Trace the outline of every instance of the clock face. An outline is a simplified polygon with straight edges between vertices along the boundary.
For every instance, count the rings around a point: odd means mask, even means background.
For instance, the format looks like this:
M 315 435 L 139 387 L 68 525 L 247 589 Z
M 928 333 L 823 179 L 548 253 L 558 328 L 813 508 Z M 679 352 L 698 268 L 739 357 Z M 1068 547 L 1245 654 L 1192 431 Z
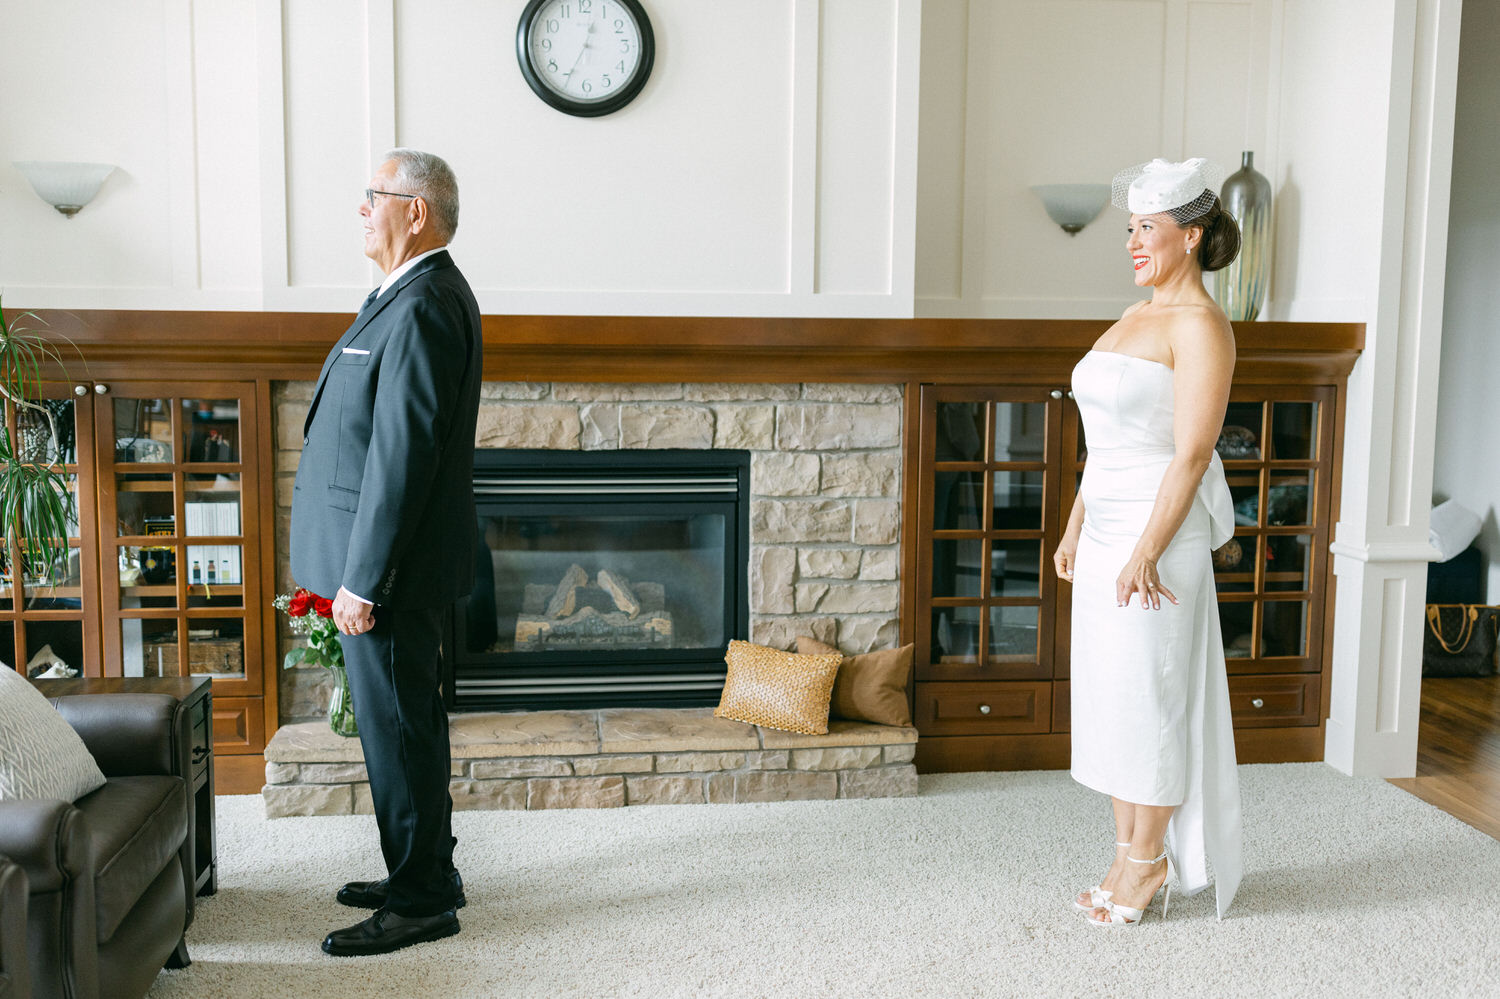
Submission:
M 548 104 L 567 113 L 583 116 L 605 115 L 624 106 L 642 89 L 649 74 L 654 56 L 654 40 L 650 23 L 638 0 L 531 0 L 522 14 L 517 30 L 517 53 L 521 70 L 531 88 Z

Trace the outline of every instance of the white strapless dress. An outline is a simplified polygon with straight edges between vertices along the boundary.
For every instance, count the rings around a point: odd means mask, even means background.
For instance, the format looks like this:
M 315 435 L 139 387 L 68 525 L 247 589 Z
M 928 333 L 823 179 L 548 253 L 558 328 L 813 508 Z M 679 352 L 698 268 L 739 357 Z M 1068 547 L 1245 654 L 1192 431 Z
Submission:
M 1182 526 L 1158 562 L 1159 577 L 1180 603 L 1163 602 L 1159 610 L 1142 610 L 1137 598 L 1127 607 L 1116 606 L 1116 581 L 1149 520 L 1164 473 L 1173 457 L 1173 369 L 1157 362 L 1118 353 L 1089 351 L 1072 372 L 1073 391 L 1084 426 L 1087 454 L 1081 489 L 1085 510 L 1072 587 L 1071 682 L 1072 776 L 1090 788 L 1139 805 L 1176 806 L 1166 838 L 1183 890 L 1191 895 L 1209 885 L 1211 862 L 1220 919 L 1232 900 L 1242 875 L 1240 802 L 1226 672 L 1210 552 L 1233 536 L 1233 509 L 1221 462 L 1215 454 Z

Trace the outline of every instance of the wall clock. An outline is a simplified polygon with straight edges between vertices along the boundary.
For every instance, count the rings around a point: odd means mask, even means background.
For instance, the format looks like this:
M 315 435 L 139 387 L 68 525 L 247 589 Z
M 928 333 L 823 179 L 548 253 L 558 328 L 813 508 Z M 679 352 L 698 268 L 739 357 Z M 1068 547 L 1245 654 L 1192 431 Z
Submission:
M 522 74 L 533 91 L 550 106 L 569 114 L 588 117 L 606 115 L 628 104 L 643 89 L 654 60 L 654 37 L 648 17 L 638 0 L 530 0 L 519 19 L 516 38 L 517 56 Z

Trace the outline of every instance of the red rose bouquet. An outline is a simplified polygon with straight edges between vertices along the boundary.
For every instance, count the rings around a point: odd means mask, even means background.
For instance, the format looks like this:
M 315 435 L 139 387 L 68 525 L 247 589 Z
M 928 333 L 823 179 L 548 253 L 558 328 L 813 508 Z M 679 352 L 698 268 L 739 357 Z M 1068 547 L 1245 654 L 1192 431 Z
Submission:
M 273 602 L 274 606 L 287 614 L 291 631 L 294 635 L 306 638 L 307 644 L 291 649 L 284 658 L 283 667 L 288 669 L 301 665 L 318 665 L 334 672 L 334 689 L 329 708 L 329 724 L 336 733 L 352 736 L 357 734 L 352 697 L 348 685 L 342 648 L 337 628 L 332 619 L 332 600 L 298 587 L 293 593 L 278 595 Z

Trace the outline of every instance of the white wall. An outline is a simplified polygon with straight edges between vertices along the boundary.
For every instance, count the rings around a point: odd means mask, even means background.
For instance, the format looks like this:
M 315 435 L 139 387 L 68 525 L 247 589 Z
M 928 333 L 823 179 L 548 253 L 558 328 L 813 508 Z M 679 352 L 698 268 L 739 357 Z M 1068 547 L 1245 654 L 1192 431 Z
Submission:
M 658 50 L 650 82 L 631 106 L 601 119 L 574 118 L 553 110 L 531 94 L 516 65 L 513 39 L 525 0 L 169 0 L 120 6 L 103 0 L 0 1 L 8 55 L 0 64 L 0 230 L 27 236 L 0 244 L 0 290 L 19 307 L 232 308 L 349 311 L 377 277 L 360 252 L 357 200 L 379 154 L 397 143 L 429 148 L 449 158 L 461 180 L 464 210 L 454 250 L 487 313 L 910 315 L 914 244 L 917 89 L 921 0 L 759 0 L 749 7 L 720 0 L 648 0 Z M 35 198 L 11 159 L 96 159 L 121 166 L 93 204 L 69 223 Z
M 1272 28 L 1280 0 L 941 0 L 924 7 L 918 233 L 917 314 L 995 317 L 1112 318 L 1139 297 L 1124 249 L 1124 214 L 1109 206 L 1076 237 L 1054 225 L 1029 187 L 1049 183 L 1107 183 L 1118 169 L 1156 157 L 1205 156 L 1234 171 L 1245 149 L 1256 151 L 1258 169 L 1275 177 L 1274 113 L 1279 105 L 1267 100 L 1275 57 Z
M 1500 191 L 1495 168 L 1500 158 L 1500 4 L 1472 1 L 1464 4 L 1458 82 L 1447 271 L 1435 454 L 1434 493 L 1455 499 L 1481 515 L 1484 525 L 1478 543 L 1488 562 L 1487 602 L 1500 601 L 1500 465 L 1481 431 L 1500 426 L 1500 281 Z
M 1373 315 L 1373 298 L 1378 282 L 1378 255 L 1387 132 L 1386 108 L 1392 54 L 1392 22 L 1388 0 L 1284 0 L 1279 24 L 1278 167 L 1262 171 L 1273 181 L 1275 241 L 1272 284 L 1274 298 L 1267 318 L 1309 321 L 1369 321 Z

